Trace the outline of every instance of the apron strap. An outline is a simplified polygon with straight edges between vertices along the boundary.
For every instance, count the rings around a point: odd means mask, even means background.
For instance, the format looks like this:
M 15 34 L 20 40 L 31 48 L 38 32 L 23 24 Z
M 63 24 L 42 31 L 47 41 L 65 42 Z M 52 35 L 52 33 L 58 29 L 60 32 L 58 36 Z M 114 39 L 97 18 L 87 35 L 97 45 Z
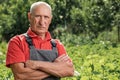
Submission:
M 22 34 L 24 35 L 28 44 L 30 49 L 34 48 L 31 37 L 29 37 L 27 33 Z
M 51 41 L 53 52 L 54 50 L 57 54 L 58 56 L 58 52 L 56 46 L 57 45 L 54 39 L 51 39 Z
M 33 49 L 34 47 L 34 45 L 33 45 L 31 37 L 28 37 L 30 36 L 26 33 L 22 34 L 24 35 L 28 44 L 30 49 Z M 52 40 L 50 41 L 52 46 L 52 50 L 56 52 L 58 55 L 58 52 L 56 47 L 56 43 L 54 39 L 50 39 Z

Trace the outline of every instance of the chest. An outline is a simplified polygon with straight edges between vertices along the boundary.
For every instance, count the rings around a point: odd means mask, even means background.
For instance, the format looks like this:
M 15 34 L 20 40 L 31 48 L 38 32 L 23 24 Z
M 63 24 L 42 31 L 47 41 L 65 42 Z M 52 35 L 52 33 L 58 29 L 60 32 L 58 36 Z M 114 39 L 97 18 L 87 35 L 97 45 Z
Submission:
M 52 49 L 52 45 L 51 45 L 50 41 L 38 40 L 40 39 L 36 40 L 36 39 L 32 41 L 35 48 L 38 49 L 44 49 L 51 50 Z
M 32 39 L 33 46 L 38 50 L 52 50 L 52 46 L 50 42 L 51 41 L 47 41 L 36 39 Z M 25 54 L 25 58 L 26 60 L 30 59 L 30 50 L 29 46 L 27 42 L 25 42 L 23 46 L 23 53 Z

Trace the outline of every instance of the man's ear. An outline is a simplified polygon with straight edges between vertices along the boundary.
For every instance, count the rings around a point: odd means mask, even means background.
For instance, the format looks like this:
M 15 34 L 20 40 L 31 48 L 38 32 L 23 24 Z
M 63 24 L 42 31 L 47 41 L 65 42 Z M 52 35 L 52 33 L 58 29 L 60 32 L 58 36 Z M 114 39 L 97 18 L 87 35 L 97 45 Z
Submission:
M 31 13 L 29 11 L 28 13 L 28 17 L 29 23 L 31 18 Z
M 50 24 L 52 21 L 53 16 L 51 14 L 51 17 Z

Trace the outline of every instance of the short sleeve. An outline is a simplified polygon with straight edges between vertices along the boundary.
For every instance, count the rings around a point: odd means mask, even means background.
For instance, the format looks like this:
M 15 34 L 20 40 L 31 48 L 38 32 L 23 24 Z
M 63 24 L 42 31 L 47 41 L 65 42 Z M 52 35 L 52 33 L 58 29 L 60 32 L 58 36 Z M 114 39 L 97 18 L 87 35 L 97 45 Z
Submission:
M 13 38 L 9 41 L 8 46 L 6 57 L 6 66 L 9 67 L 11 63 L 12 64 L 20 62 L 25 62 L 25 56 L 21 48 L 22 47 L 20 41 L 18 37 L 15 37 Z
M 58 40 L 56 40 L 57 44 L 57 48 L 59 56 L 63 54 L 66 54 L 66 51 L 64 45 Z

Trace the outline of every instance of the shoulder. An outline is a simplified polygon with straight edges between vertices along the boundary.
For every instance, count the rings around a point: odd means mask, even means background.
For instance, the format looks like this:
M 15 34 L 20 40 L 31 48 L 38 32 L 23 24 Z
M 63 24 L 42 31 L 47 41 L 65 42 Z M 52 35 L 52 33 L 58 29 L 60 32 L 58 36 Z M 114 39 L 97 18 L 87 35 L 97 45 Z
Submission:
M 17 43 L 25 41 L 25 36 L 22 34 L 18 35 L 16 35 L 9 40 L 9 43 Z
M 56 43 L 57 48 L 62 49 L 64 49 L 65 48 L 61 41 L 58 39 L 54 39 Z
M 66 50 L 64 45 L 63 45 L 59 39 L 54 39 L 57 45 L 57 47 L 56 45 L 59 55 L 59 56 L 63 54 L 66 54 Z
M 61 41 L 58 39 L 53 39 L 57 45 L 63 45 Z

